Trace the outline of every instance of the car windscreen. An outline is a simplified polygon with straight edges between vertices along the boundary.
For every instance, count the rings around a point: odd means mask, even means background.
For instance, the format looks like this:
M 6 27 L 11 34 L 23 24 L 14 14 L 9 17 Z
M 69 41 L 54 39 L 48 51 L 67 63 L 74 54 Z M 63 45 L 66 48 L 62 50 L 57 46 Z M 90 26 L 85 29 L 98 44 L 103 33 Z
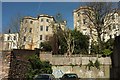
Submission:
M 79 77 L 75 74 L 67 74 L 66 77 L 69 78 L 77 78 Z
M 35 78 L 44 79 L 49 79 L 49 76 L 47 75 L 40 75 Z

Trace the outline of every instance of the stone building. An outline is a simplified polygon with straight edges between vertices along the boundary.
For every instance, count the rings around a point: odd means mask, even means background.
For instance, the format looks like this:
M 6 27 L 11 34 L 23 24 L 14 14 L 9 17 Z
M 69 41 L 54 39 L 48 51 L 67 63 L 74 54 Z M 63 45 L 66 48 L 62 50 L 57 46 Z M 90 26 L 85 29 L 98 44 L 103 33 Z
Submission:
M 81 7 L 75 10 L 74 10 L 73 14 L 74 18 L 74 28 L 81 32 L 85 35 L 88 35 L 90 38 L 90 42 L 97 42 L 97 32 L 94 25 L 93 26 L 93 22 L 95 18 L 94 15 L 95 17 L 94 11 L 91 7 L 83 6 L 85 7 Z M 106 41 L 105 42 L 111 38 L 116 38 L 114 37 L 120 35 L 120 22 L 119 24 L 120 20 L 120 11 L 115 9 L 116 10 L 114 10 L 110 13 L 108 13 L 105 17 L 103 23 L 104 21 L 103 29 L 101 37 L 102 41 Z
M 74 20 L 74 28 L 81 32 L 85 35 L 86 35 L 90 36 L 90 40 L 94 42 L 97 42 L 97 33 L 95 27 L 92 22 L 94 20 L 94 12 L 92 8 L 91 7 L 83 6 L 84 7 L 79 7 L 79 8 L 74 10 L 73 14 Z M 87 14 L 89 14 L 90 18 L 91 16 L 92 21 L 90 19 Z
M 115 37 L 120 35 L 120 25 L 119 20 L 120 22 L 120 16 L 119 11 L 112 11 L 112 12 L 106 15 L 104 19 L 104 29 L 103 33 L 105 33 L 101 35 L 103 36 L 101 36 L 103 40 L 104 42 L 105 40 L 105 42 L 111 38 L 115 38 Z
M 3 34 L 0 34 L 0 44 L 1 46 L 2 45 L 1 47 L 0 45 L 0 53 L 1 51 L 2 53 L 2 49 L 3 43 Z
M 6 34 L 2 34 L 1 40 L 2 38 L 1 42 L 2 41 L 1 45 L 2 43 L 2 50 L 6 50 L 17 49 L 18 47 L 18 33 L 10 33 Z
M 120 32 L 120 8 L 118 13 L 119 17 L 119 21 L 118 19 L 119 25 L 119 34 Z M 119 3 L 120 3 L 120 2 L 119 1 Z
M 50 16 L 45 14 L 41 14 L 40 16 L 39 14 L 37 18 L 29 17 L 31 16 L 26 17 L 25 16 L 21 22 L 20 33 L 19 41 L 22 48 L 27 49 L 32 49 L 32 50 L 36 48 L 41 48 L 40 46 L 41 42 L 48 41 L 49 39 L 53 34 L 53 29 L 51 25 L 53 23 L 57 25 L 53 16 Z M 62 28 L 63 30 L 63 25 Z

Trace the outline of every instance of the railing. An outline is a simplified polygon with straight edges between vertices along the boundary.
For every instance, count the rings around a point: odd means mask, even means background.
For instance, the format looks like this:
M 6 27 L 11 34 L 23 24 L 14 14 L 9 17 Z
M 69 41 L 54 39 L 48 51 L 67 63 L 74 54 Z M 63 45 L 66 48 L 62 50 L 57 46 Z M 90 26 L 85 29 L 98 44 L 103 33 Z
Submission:
M 101 57 L 103 55 L 101 54 L 97 54 L 91 55 L 79 54 L 77 55 L 70 55 L 72 56 L 66 55 L 51 55 L 54 57 Z

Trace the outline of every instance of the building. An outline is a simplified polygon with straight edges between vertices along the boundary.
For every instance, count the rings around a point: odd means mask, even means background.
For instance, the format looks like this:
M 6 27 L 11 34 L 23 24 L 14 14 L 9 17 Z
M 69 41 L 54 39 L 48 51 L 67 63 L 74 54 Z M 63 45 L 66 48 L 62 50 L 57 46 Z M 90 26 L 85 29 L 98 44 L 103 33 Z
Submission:
M 18 33 L 10 33 L 6 34 L 2 34 L 1 40 L 2 38 L 1 42 L 2 40 L 2 50 L 6 50 L 17 49 L 18 47 Z
M 119 24 L 120 19 L 120 15 L 119 11 L 116 11 L 116 10 L 106 15 L 104 19 L 104 29 L 103 33 L 101 37 L 102 37 L 103 41 L 105 41 L 105 42 L 111 38 L 115 38 L 115 37 L 120 35 L 120 22 Z
M 41 14 L 40 16 L 39 14 L 37 18 L 29 17 L 31 16 L 26 17 L 25 16 L 21 22 L 20 33 L 20 35 L 19 40 L 21 48 L 28 49 L 32 49 L 32 50 L 36 48 L 41 48 L 40 44 L 42 43 L 40 42 L 48 41 L 49 39 L 53 34 L 53 29 L 51 25 L 52 25 L 52 23 L 56 24 L 57 25 L 53 16 L 45 15 L 46 14 Z M 63 25 L 62 28 L 63 30 Z
M 90 7 L 83 6 L 85 7 L 81 7 L 73 11 L 75 12 L 73 12 L 74 18 L 74 28 L 81 32 L 85 35 L 89 35 L 90 39 L 90 42 L 97 42 L 97 32 L 95 28 L 95 27 L 92 22 L 94 21 L 94 10 Z M 103 29 L 101 37 L 102 41 L 106 41 L 105 42 L 111 38 L 116 38 L 114 37 L 120 35 L 120 22 L 119 24 L 120 20 L 120 11 L 115 9 L 116 10 L 112 10 L 114 11 L 106 15 L 103 22 L 104 22 L 104 29 Z M 88 16 L 89 14 L 89 18 Z
M 92 8 L 90 7 L 85 6 L 83 7 L 79 7 L 78 9 L 74 10 L 73 14 L 74 18 L 74 29 L 75 29 L 83 33 L 83 35 L 88 35 L 90 37 L 90 41 L 95 42 L 97 42 L 97 33 L 94 25 L 93 24 L 93 23 L 90 19 L 87 14 L 90 14 L 91 19 L 94 20 L 94 12 Z
M 0 46 L 1 44 L 0 48 L 0 52 L 2 52 L 3 44 L 3 34 L 0 34 Z
M 120 7 L 118 10 L 118 16 L 119 14 L 118 19 L 118 21 L 119 25 L 118 23 L 119 29 L 119 36 L 120 34 Z M 120 2 L 119 1 L 119 3 L 120 3 Z

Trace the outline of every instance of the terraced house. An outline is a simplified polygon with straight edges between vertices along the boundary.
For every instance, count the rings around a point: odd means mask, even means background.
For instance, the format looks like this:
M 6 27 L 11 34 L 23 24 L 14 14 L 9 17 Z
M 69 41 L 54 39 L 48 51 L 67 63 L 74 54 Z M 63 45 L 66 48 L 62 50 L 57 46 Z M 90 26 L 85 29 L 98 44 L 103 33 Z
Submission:
M 120 22 L 119 24 L 120 20 L 120 11 L 112 11 L 112 12 L 106 15 L 104 19 L 104 31 L 102 32 L 106 33 L 101 36 L 103 40 L 104 42 L 105 40 L 105 42 L 111 38 L 115 38 L 115 37 L 120 35 Z
M 90 15 L 94 21 L 94 12 L 92 8 L 91 7 L 83 6 L 84 7 L 79 7 L 79 8 L 74 10 L 73 14 L 74 20 L 74 29 L 76 29 L 81 32 L 85 35 L 89 35 L 90 37 L 90 41 L 97 42 L 97 33 L 95 27 L 90 19 L 90 18 L 85 14 L 90 13 Z
M 91 22 L 94 21 L 95 17 L 94 18 L 94 14 L 95 16 L 94 11 L 91 7 L 83 6 L 84 7 L 79 7 L 79 8 L 74 10 L 73 14 L 74 20 L 74 29 L 76 29 L 81 32 L 85 35 L 88 35 L 90 38 L 90 42 L 97 42 L 97 36 L 98 38 L 97 32 L 93 23 Z M 104 29 L 103 29 L 101 37 L 102 41 L 106 41 L 105 42 L 111 38 L 115 38 L 115 37 L 120 35 L 120 22 L 119 24 L 120 20 L 120 11 L 118 10 L 114 10 L 112 11 L 106 15 L 103 22 L 104 22 L 104 26 L 103 24 Z M 89 17 L 88 15 L 89 12 Z M 89 18 L 90 17 L 92 18 Z M 93 20 L 90 20 L 91 19 Z
M 2 36 L 0 41 L 2 42 L 2 50 L 9 50 L 14 49 L 18 49 L 18 42 L 19 44 L 18 39 L 18 33 L 7 33 L 5 34 L 1 34 Z
M 25 16 L 21 22 L 19 41 L 21 45 L 22 43 L 22 48 L 27 49 L 31 49 L 40 48 L 40 46 L 41 42 L 48 41 L 49 39 L 53 34 L 53 28 L 51 24 L 54 23 L 54 24 L 56 23 L 54 17 L 52 16 L 47 15 L 43 14 L 39 15 L 37 18 L 29 17 L 31 16 L 26 17 Z M 65 29 L 64 28 L 63 24 L 61 29 Z

